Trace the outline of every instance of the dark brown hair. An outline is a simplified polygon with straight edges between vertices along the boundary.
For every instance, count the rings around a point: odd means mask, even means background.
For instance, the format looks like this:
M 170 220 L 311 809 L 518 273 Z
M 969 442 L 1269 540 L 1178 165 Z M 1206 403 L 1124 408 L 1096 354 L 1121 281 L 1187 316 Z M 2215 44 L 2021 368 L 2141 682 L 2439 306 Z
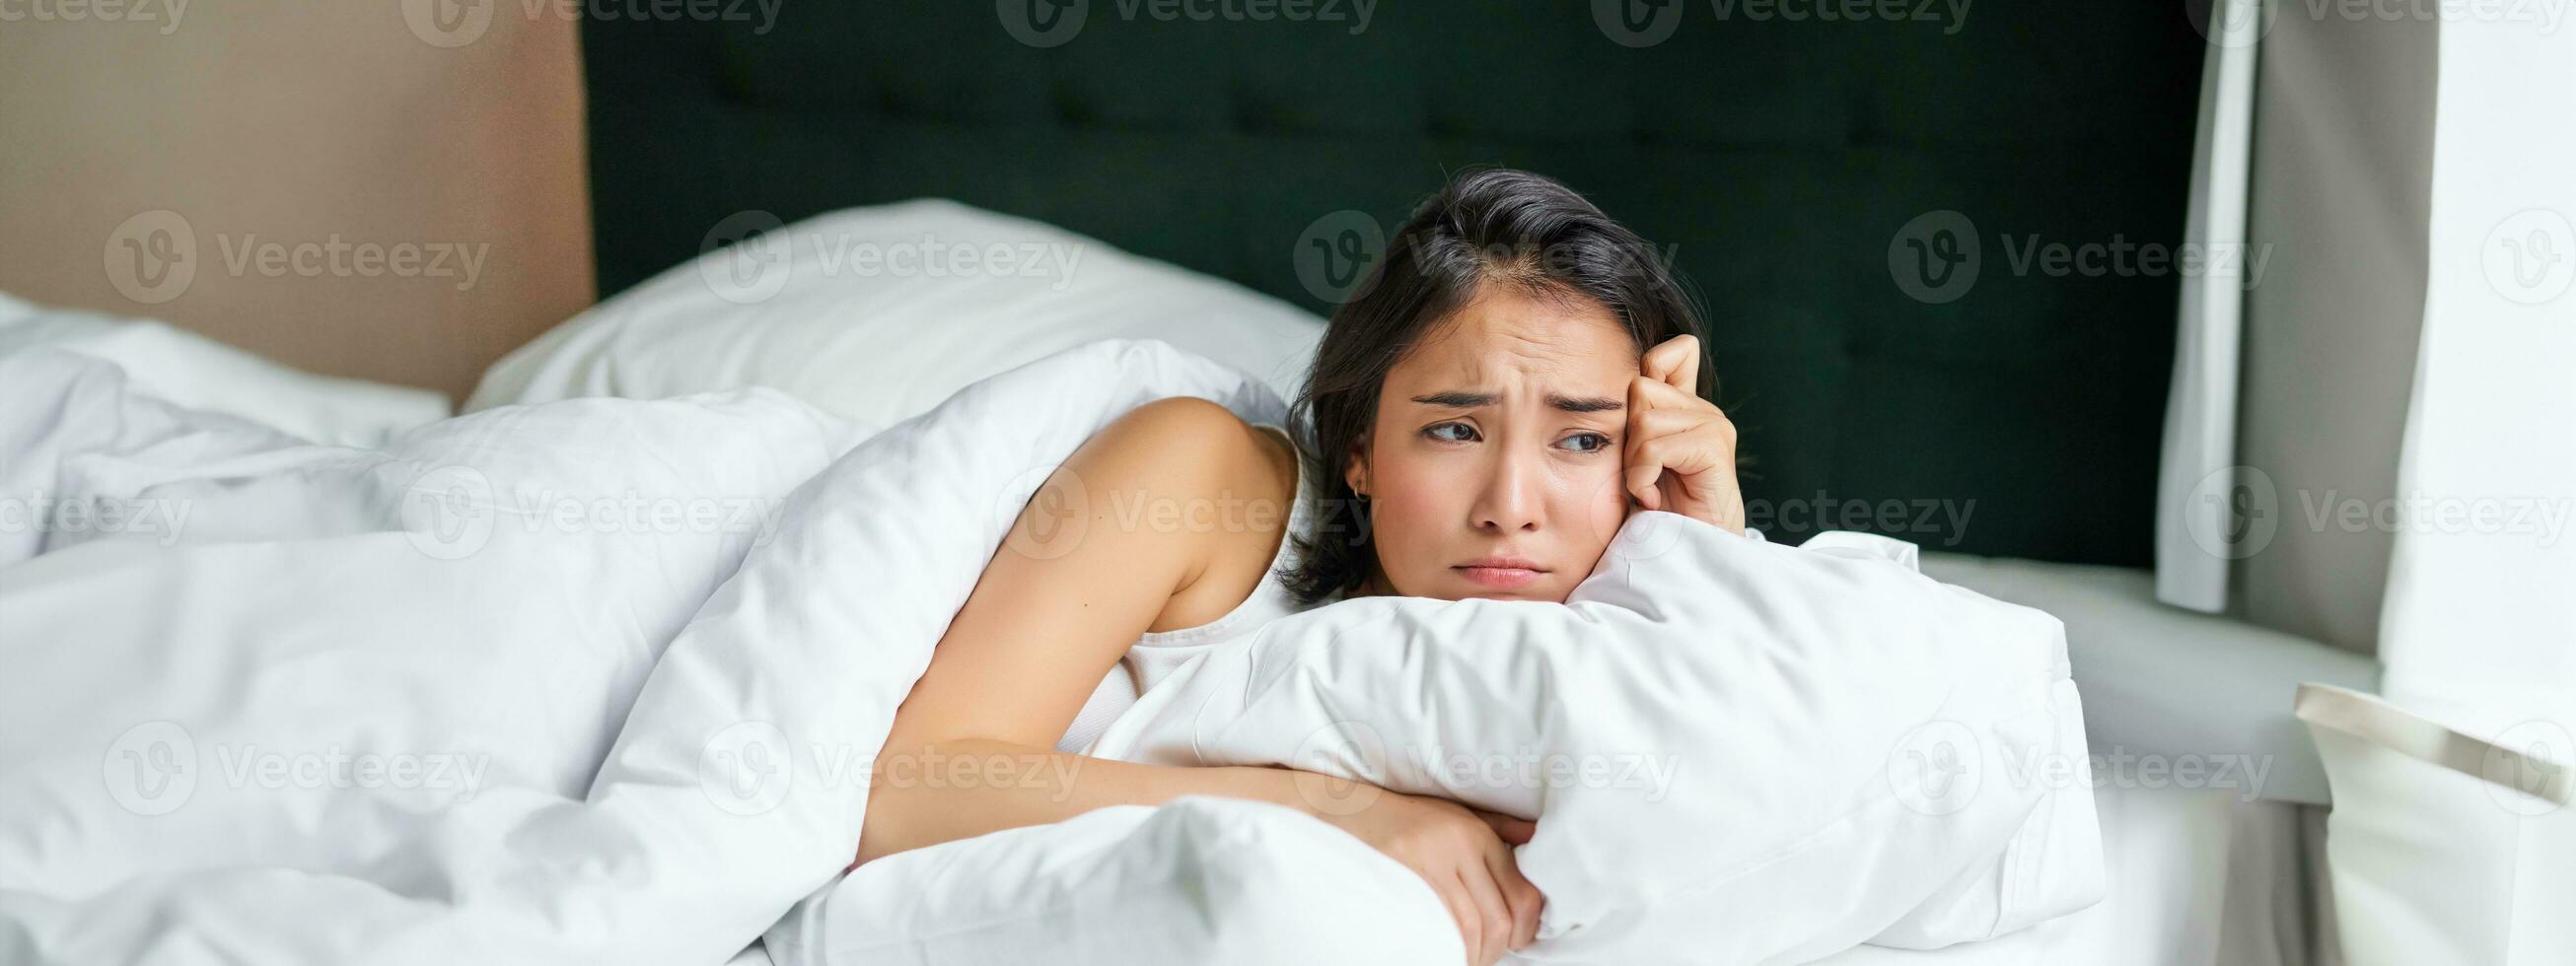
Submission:
M 1648 244 L 1574 191 L 1545 177 L 1517 170 L 1487 168 L 1461 172 L 1417 209 L 1391 238 L 1368 278 L 1333 313 L 1289 420 L 1319 492 L 1312 535 L 1294 534 L 1299 561 L 1284 577 L 1291 592 L 1308 605 L 1363 585 L 1376 564 L 1368 502 L 1352 493 L 1345 476 L 1352 448 L 1374 424 L 1385 378 L 1412 346 L 1489 284 L 1513 285 L 1533 294 L 1588 300 L 1604 308 L 1628 330 L 1639 352 L 1682 334 L 1699 336 L 1703 345 L 1698 382 L 1701 397 L 1715 400 L 1716 379 L 1702 324 L 1690 292 Z

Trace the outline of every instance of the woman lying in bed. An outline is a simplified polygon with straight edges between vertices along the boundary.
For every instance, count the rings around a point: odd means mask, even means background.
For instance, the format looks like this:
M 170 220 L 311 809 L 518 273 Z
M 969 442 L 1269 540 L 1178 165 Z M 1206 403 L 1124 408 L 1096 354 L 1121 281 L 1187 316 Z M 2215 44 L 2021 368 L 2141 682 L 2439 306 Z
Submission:
M 1332 317 L 1288 429 L 1250 425 L 1214 402 L 1180 397 L 1144 405 L 1105 427 L 1069 458 L 1025 508 L 898 712 L 876 768 L 856 862 L 1007 828 L 1054 822 L 1098 807 L 1201 793 L 1274 801 L 1333 823 L 1420 874 L 1446 902 L 1478 965 L 1533 941 L 1543 896 L 1518 872 L 1510 845 L 1527 840 L 1531 824 L 1438 798 L 1404 795 L 1274 767 L 1175 768 L 1077 756 L 1092 735 L 1163 673 L 1211 645 L 1252 633 L 1265 619 L 1346 597 L 1383 594 L 1562 601 L 1587 576 L 1633 506 L 1684 513 L 1742 533 L 1732 425 L 1707 398 L 1713 382 L 1690 301 L 1640 238 L 1561 185 L 1520 171 L 1466 173 L 1422 206 L 1390 242 L 1379 273 Z M 941 759 L 1054 755 L 1013 782 L 927 782 Z

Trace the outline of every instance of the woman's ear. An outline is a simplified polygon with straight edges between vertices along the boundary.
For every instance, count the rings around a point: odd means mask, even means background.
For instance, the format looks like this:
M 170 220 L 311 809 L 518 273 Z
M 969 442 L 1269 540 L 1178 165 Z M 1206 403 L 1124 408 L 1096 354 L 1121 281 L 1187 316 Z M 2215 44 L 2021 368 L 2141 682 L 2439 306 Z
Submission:
M 1365 496 L 1368 492 L 1368 433 L 1363 433 L 1359 439 L 1354 441 L 1346 457 L 1345 476 L 1346 485 L 1356 494 Z

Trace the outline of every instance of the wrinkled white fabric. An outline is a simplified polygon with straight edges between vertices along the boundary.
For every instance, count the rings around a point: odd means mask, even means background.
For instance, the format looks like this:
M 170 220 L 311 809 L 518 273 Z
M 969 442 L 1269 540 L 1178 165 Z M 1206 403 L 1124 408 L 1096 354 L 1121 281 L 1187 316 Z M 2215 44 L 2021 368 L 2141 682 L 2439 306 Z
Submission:
M 852 449 L 849 425 L 767 389 L 653 402 L 593 398 L 483 411 L 406 433 L 384 452 L 309 445 L 254 425 L 127 393 L 112 366 L 41 349 L 0 356 L 0 435 L 11 502 L 188 510 L 173 542 L 143 528 L 19 527 L 0 575 L 0 710 L 0 948 L 11 962 L 717 962 L 734 953 L 848 863 L 863 815 L 866 760 L 1016 512 L 1052 468 L 1107 421 L 1152 398 L 1196 394 L 1273 423 L 1285 410 L 1253 377 L 1158 343 L 1094 343 L 989 379 Z
M 428 389 L 306 372 L 156 319 L 126 318 L 87 310 L 37 305 L 0 293 L 0 356 L 41 346 L 103 359 L 124 370 L 131 387 L 188 408 L 223 413 L 259 422 L 295 437 L 325 443 L 374 446 L 403 431 L 453 414 L 453 406 L 444 394 Z
M 1158 806 L 1122 805 L 1093 810 L 1063 822 L 1018 828 L 875 859 L 807 899 L 766 936 L 767 950 L 776 965 L 973 963 L 1147 963 L 1306 966 L 1319 963 L 1400 966 L 1461 962 L 1465 956 L 1462 936 L 1440 898 L 1416 872 L 1319 819 L 1273 803 L 1189 794 Z
M 407 432 L 383 452 L 319 446 L 121 392 L 113 369 L 53 352 L 0 356 L 0 435 L 9 500 L 51 496 L 190 514 L 167 545 L 150 530 L 42 530 L 0 572 L 0 708 L 0 948 L 12 962 L 719 962 L 765 931 L 831 949 L 850 937 L 827 898 L 875 888 L 843 871 L 861 829 L 869 763 L 900 703 L 1031 493 L 1095 430 L 1147 400 L 1184 395 L 1212 399 L 1253 422 L 1279 422 L 1285 406 L 1255 377 L 1154 341 L 1086 344 L 993 377 L 853 447 L 849 426 L 766 390 L 648 402 L 596 398 L 490 410 Z M 1103 735 L 1101 753 L 1139 760 L 1288 763 L 1540 818 L 1521 865 L 1551 899 L 1534 961 L 1752 961 L 1827 953 L 1866 940 L 1919 945 L 1973 939 L 2088 902 L 2100 891 L 2090 803 L 2029 769 L 2084 753 L 2057 622 L 1927 580 L 1885 556 L 1764 545 L 1667 513 L 1632 518 L 1570 604 L 1369 598 L 1298 613 L 1175 674 Z M 1145 832 L 1090 854 L 1100 868 L 1171 871 L 1162 909 L 1184 909 L 1208 877 L 1310 881 L 1213 843 L 1294 842 L 1295 860 L 1352 871 L 1401 923 L 1437 902 L 1304 816 L 1203 804 L 1168 818 L 1122 811 L 1081 827 Z M 1242 923 L 1235 911 L 1211 941 L 1203 921 L 1149 917 L 1117 927 L 1167 930 L 1151 949 L 1216 949 L 1285 925 Z M 882 888 L 1052 890 L 1058 880 L 949 876 Z M 1009 950 L 1012 934 L 943 919 L 935 948 L 971 959 L 979 934 Z M 1051 833 L 949 842 L 960 870 Z M 1539 765 L 1539 782 L 1450 767 L 1447 753 Z M 1404 929 L 1391 948 L 1440 945 L 1438 929 Z M 1018 893 L 953 896 L 959 909 Z

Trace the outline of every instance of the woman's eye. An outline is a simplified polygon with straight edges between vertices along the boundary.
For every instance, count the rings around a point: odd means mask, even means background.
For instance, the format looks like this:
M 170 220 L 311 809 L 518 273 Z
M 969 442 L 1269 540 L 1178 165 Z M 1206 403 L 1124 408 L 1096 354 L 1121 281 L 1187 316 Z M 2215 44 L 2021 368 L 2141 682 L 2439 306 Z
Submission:
M 1424 434 L 1432 438 L 1448 442 L 1464 442 L 1468 439 L 1443 435 L 1442 430 L 1455 429 L 1465 431 L 1471 438 L 1474 430 L 1463 423 L 1443 423 L 1424 429 Z
M 1446 442 L 1469 442 L 1475 438 L 1475 429 L 1463 423 L 1443 423 L 1426 428 L 1422 432 L 1427 437 Z M 1568 437 L 1572 449 L 1581 453 L 1597 453 L 1609 448 L 1613 442 L 1605 433 L 1585 432 Z M 1591 445 L 1570 442 L 1589 440 Z M 1448 434 L 1448 430 L 1458 430 L 1457 434 Z

